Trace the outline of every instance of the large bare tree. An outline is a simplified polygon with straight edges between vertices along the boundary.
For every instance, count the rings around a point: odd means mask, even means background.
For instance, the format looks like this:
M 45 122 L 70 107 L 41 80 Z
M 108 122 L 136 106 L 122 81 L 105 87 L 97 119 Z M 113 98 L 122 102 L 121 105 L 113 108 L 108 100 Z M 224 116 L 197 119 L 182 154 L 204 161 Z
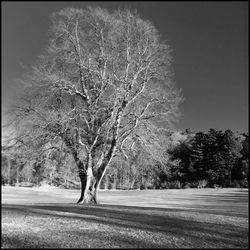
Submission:
M 31 73 L 23 81 L 26 86 L 25 93 L 20 104 L 12 111 L 24 138 L 35 140 L 42 146 L 49 143 L 51 147 L 62 144 L 69 149 L 78 167 L 81 184 L 81 195 L 78 203 L 96 203 L 98 188 L 107 168 L 115 155 L 122 153 L 127 158 L 132 151 L 139 145 L 157 160 L 164 164 L 164 153 L 167 133 L 178 113 L 178 106 L 182 98 L 174 86 L 173 73 L 171 62 L 170 47 L 162 41 L 156 28 L 148 21 L 142 20 L 137 13 L 126 10 L 110 13 L 106 10 L 98 8 L 76 9 L 68 8 L 52 14 L 51 38 L 45 52 L 39 58 Z

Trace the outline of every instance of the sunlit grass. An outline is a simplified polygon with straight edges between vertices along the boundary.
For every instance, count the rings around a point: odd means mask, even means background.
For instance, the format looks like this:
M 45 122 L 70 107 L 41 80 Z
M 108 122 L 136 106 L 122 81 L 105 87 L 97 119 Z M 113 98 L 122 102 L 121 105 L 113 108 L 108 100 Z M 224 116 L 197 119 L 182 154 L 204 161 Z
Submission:
M 45 247 L 58 248 L 189 248 L 247 248 L 248 244 L 248 189 L 226 189 L 156 190 L 134 191 L 100 191 L 99 198 L 102 204 L 95 206 L 78 205 L 74 204 L 79 194 L 78 190 L 64 190 L 56 188 L 43 189 L 35 188 L 23 188 L 3 187 L 2 192 L 2 248 L 41 248 Z

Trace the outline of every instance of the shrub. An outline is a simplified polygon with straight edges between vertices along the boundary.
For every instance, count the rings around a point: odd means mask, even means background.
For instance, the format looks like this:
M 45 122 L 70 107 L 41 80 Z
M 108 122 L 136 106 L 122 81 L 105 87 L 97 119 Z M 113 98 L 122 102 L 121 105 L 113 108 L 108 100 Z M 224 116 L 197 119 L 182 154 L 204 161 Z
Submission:
M 248 188 L 249 187 L 248 183 L 248 179 L 247 178 L 243 179 L 240 183 L 240 186 L 243 188 Z
M 203 179 L 204 180 L 200 180 L 192 182 L 191 185 L 192 188 L 204 188 L 208 186 L 208 181 Z
M 198 188 L 205 188 L 207 186 L 208 182 L 204 179 L 203 180 L 199 180 L 198 183 Z
M 241 182 L 239 180 L 235 180 L 231 183 L 230 187 L 239 188 L 241 187 Z
M 160 183 L 160 189 L 168 189 L 169 187 L 169 185 L 167 181 L 163 181 L 165 182 Z
M 180 181 L 175 181 L 173 182 L 169 182 L 169 188 L 172 189 L 181 189 L 181 185 Z
M 1 176 L 1 184 L 4 185 L 8 183 L 8 181 L 6 177 L 5 176 Z
M 186 181 L 183 185 L 183 187 L 184 189 L 191 188 L 191 183 L 187 182 Z
M 33 187 L 34 185 L 34 183 L 26 182 L 20 182 L 19 185 L 21 187 Z
M 136 180 L 133 186 L 133 189 L 139 190 L 140 188 L 140 182 L 137 180 Z
M 109 190 L 112 189 L 113 189 L 113 183 L 109 181 L 107 187 Z

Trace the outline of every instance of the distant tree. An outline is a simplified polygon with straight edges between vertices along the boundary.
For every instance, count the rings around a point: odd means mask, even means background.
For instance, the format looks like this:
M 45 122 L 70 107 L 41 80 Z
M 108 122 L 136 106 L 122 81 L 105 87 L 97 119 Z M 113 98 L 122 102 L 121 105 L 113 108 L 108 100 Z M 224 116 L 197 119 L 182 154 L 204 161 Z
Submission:
M 240 156 L 241 144 L 236 135 L 230 130 L 226 130 L 224 133 L 220 130 L 210 129 L 207 134 L 201 137 L 198 135 L 201 133 L 196 133 L 195 137 L 197 142 L 198 136 L 202 139 L 200 141 L 202 145 L 202 150 L 201 148 L 197 150 L 197 143 L 192 145 L 193 149 L 196 148 L 195 151 L 197 151 L 195 155 L 202 161 L 197 161 L 199 169 L 204 173 L 199 173 L 203 180 L 204 179 L 207 178 L 210 184 L 215 183 L 220 185 L 225 186 L 231 185 L 232 180 L 231 176 L 232 174 L 232 170 Z
M 217 185 L 224 183 L 225 175 L 225 166 L 224 168 L 225 160 L 223 159 L 223 155 L 222 153 L 224 145 L 223 138 L 223 132 L 220 130 L 210 129 L 206 135 L 204 139 L 204 159 L 203 164 L 205 173 L 210 186 Z
M 241 156 L 240 160 L 245 162 L 247 166 L 248 164 L 249 166 L 249 135 L 245 133 L 242 134 L 242 135 L 244 139 L 241 142 L 242 148 L 240 152 Z
M 239 133 L 237 137 L 239 144 L 240 142 L 241 146 L 240 154 L 238 154 L 238 157 L 236 157 L 234 166 L 233 167 L 231 172 L 232 177 L 232 181 L 236 182 L 238 186 L 248 187 L 249 166 L 249 138 L 248 134 L 244 133 L 240 134 Z
M 205 179 L 205 161 L 204 163 L 205 156 L 206 138 L 206 134 L 202 132 L 197 132 L 194 137 L 193 137 L 191 142 L 192 144 L 190 154 L 190 158 L 191 166 L 189 167 L 190 177 L 189 179 L 193 181 L 196 180 L 200 180 Z
M 1 172 L 2 184 L 6 184 L 10 185 L 11 181 L 11 159 L 9 155 L 3 152 L 1 152 Z
M 229 185 L 231 186 L 232 178 L 231 179 L 232 170 L 234 166 L 238 160 L 241 156 L 242 145 L 239 139 L 232 131 L 228 129 L 224 133 L 224 144 L 223 157 L 226 163 L 225 164 L 227 168 L 227 173 Z
M 241 166 L 240 170 L 241 176 L 240 174 L 240 179 L 242 179 L 244 188 L 245 187 L 248 187 L 249 173 L 249 134 L 243 133 L 242 135 L 245 137 L 243 141 L 242 142 L 242 149 L 240 153 L 241 153 L 242 157 L 240 158 Z
M 189 182 L 196 182 L 200 180 L 206 180 L 210 186 L 216 185 L 223 186 L 232 186 L 232 181 L 237 175 L 240 180 L 244 177 L 239 173 L 248 173 L 248 168 L 246 163 L 248 158 L 247 154 L 248 146 L 247 138 L 242 142 L 237 135 L 230 130 L 223 132 L 220 130 L 210 129 L 208 133 L 198 132 L 193 136 L 186 137 L 186 139 L 174 144 L 175 146 L 169 150 L 170 158 L 172 165 L 171 169 L 172 175 L 172 179 L 181 181 L 182 183 Z
M 7 169 L 2 167 L 2 171 L 5 172 L 5 176 L 7 177 L 7 183 L 9 184 L 13 184 L 15 181 L 16 185 L 18 185 L 20 180 L 20 173 L 23 169 L 26 163 L 26 159 L 25 154 L 23 151 L 23 147 L 19 144 L 13 145 L 7 145 L 6 143 L 6 145 L 2 147 L 2 154 L 6 160 Z
M 168 153 L 170 155 L 171 173 L 173 180 L 177 180 L 183 182 L 183 183 L 190 180 L 190 176 L 192 173 L 192 161 L 191 157 L 192 151 L 192 141 L 191 139 L 187 139 L 183 141 L 182 140 L 179 144 L 175 144 L 172 148 L 169 148 Z
M 13 109 L 14 121 L 21 129 L 24 140 L 36 142 L 41 149 L 49 142 L 63 143 L 70 151 L 78 168 L 81 185 L 81 195 L 77 203 L 96 203 L 98 188 L 107 168 L 110 164 L 114 156 L 123 153 L 126 158 L 130 151 L 135 150 L 135 144 L 138 140 L 143 148 L 155 159 L 163 164 L 166 162 L 165 147 L 167 139 L 168 131 L 178 113 L 178 105 L 181 100 L 180 92 L 175 89 L 171 64 L 170 47 L 161 41 L 159 33 L 150 22 L 142 20 L 139 15 L 128 10 L 116 11 L 112 14 L 101 8 L 89 8 L 84 10 L 68 8 L 53 14 L 52 19 L 51 36 L 48 47 L 38 61 L 32 72 L 23 82 L 27 87 L 21 103 Z

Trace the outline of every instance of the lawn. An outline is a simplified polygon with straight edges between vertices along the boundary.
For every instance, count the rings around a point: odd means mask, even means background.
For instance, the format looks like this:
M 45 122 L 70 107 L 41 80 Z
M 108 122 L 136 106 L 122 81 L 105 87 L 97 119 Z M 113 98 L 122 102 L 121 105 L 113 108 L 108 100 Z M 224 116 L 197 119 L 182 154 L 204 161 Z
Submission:
M 99 198 L 100 204 L 95 206 L 89 205 L 75 205 L 79 194 L 79 190 L 65 190 L 51 187 L 33 188 L 2 187 L 2 248 L 248 248 L 248 189 L 201 189 L 167 190 L 119 191 L 99 191 Z

